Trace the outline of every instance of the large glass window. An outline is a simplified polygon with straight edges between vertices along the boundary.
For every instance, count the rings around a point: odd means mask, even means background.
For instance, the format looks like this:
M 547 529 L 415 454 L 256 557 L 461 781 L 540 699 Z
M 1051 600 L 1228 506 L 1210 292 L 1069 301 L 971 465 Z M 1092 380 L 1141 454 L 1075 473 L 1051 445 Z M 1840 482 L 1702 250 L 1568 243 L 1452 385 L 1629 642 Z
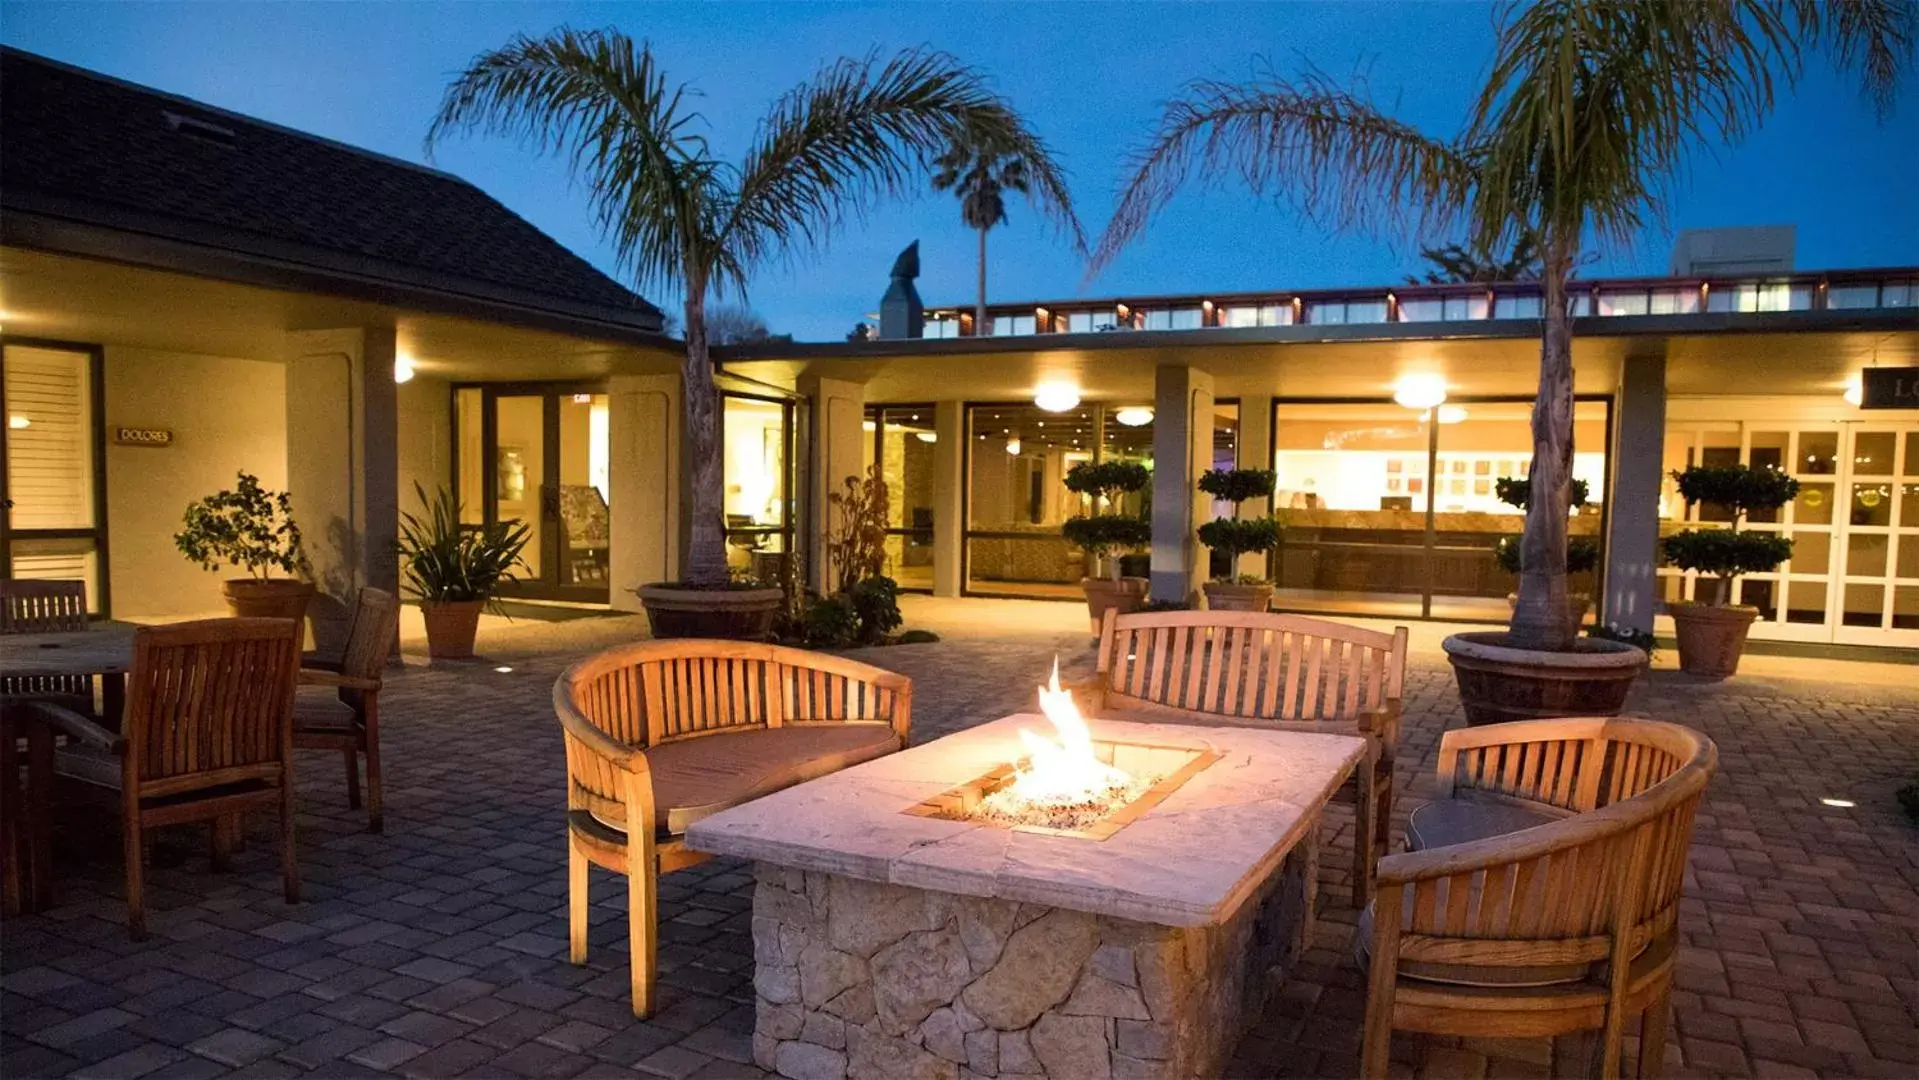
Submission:
M 1031 314 L 1023 315 L 1000 315 L 992 317 L 992 335 L 997 336 L 1029 336 L 1035 333 L 1036 323 L 1035 316 Z
M 1498 479 L 1527 477 L 1531 462 L 1530 402 L 1449 403 L 1436 410 L 1413 411 L 1391 403 L 1281 403 L 1275 411 L 1276 504 L 1283 537 L 1274 558 L 1275 606 L 1296 610 L 1469 619 L 1504 619 L 1515 578 L 1501 569 L 1493 551 L 1501 538 L 1522 531 L 1523 515 L 1497 499 Z M 1606 471 L 1607 404 L 1594 400 L 1575 405 L 1575 475 L 1591 487 L 1587 505 L 1576 510 L 1569 532 L 1597 543 Z M 1573 580 L 1573 592 L 1597 595 L 1589 574 Z
M 1294 307 L 1287 303 L 1252 305 L 1228 305 L 1221 309 L 1219 325 L 1233 328 L 1293 325 Z
M 728 565 L 731 570 L 767 581 L 779 581 L 787 555 L 794 550 L 793 405 L 787 401 L 730 393 L 723 395 L 722 428 L 723 454 L 723 497 Z
M 1024 405 L 977 405 L 968 407 L 967 589 L 976 592 L 1001 595 L 1069 598 L 1080 596 L 1079 580 L 1087 573 L 1086 555 L 1059 534 L 1062 522 L 1087 510 L 1088 500 L 1065 489 L 1064 474 L 1080 462 L 1120 459 L 1151 465 L 1153 420 L 1150 406 L 1143 403 L 1087 404 L 1060 414 Z M 1144 514 L 1147 493 L 1127 497 L 1123 506 Z
M 1069 313 L 1065 318 L 1067 331 L 1073 333 L 1083 333 L 1113 330 L 1118 324 L 1118 315 L 1113 310 L 1099 310 L 1097 311 L 1078 311 Z
M 904 589 L 931 590 L 933 586 L 934 512 L 934 474 L 937 445 L 933 405 L 869 407 L 865 423 L 868 434 L 865 465 L 870 469 L 876 462 L 888 491 L 888 534 L 885 546 L 887 571 Z
M 99 557 L 105 534 L 98 485 L 100 463 L 96 447 L 101 438 L 95 398 L 100 356 L 94 349 L 8 344 L 0 352 L 0 414 L 4 414 L 4 473 L 0 475 L 0 570 L 10 577 L 85 581 L 90 609 L 103 612 L 104 582 Z

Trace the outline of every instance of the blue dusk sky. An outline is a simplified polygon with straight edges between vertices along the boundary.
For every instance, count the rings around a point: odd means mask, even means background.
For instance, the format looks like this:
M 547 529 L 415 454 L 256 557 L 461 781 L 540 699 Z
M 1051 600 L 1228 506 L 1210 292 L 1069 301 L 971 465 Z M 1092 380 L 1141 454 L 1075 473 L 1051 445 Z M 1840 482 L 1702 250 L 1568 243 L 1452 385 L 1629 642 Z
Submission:
M 1289 74 L 1308 64 L 1338 78 L 1362 71 L 1377 102 L 1439 136 L 1456 130 L 1492 56 L 1492 6 L 1476 2 L 1149 4 L 1043 3 L 935 4 L 104 3 L 0 3 L 0 39 L 13 46 L 411 161 L 423 161 L 422 137 L 447 82 L 473 56 L 518 34 L 612 25 L 651 42 L 672 77 L 698 89 L 709 138 L 719 152 L 737 158 L 770 100 L 834 57 L 930 44 L 983 69 L 1053 146 L 1068 169 L 1086 231 L 1096 235 L 1110 212 L 1125 156 L 1153 128 L 1163 102 L 1194 77 L 1246 79 L 1265 65 Z M 1798 264 L 1802 269 L 1919 264 L 1919 94 L 1908 81 L 1894 117 L 1879 123 L 1852 78 L 1819 64 L 1752 140 L 1702 156 L 1678 186 L 1667 223 L 1652 225 L 1630 250 L 1608 252 L 1581 271 L 1586 277 L 1664 272 L 1676 228 L 1788 223 L 1798 225 Z M 1417 267 L 1417 245 L 1321 230 L 1289 208 L 1232 187 L 1187 193 L 1118 262 L 1088 287 L 1072 248 L 1015 200 L 1009 226 L 991 233 L 989 297 L 999 300 L 1394 283 Z M 921 290 L 930 305 L 971 302 L 976 249 L 951 197 L 930 192 L 847 223 L 824 253 L 762 270 L 748 299 L 771 327 L 806 340 L 836 340 L 876 308 L 893 255 L 915 238 L 922 244 Z M 470 137 L 441 147 L 433 164 L 467 178 L 609 273 L 619 274 L 564 166 L 505 141 Z M 645 292 L 669 309 L 678 298 Z

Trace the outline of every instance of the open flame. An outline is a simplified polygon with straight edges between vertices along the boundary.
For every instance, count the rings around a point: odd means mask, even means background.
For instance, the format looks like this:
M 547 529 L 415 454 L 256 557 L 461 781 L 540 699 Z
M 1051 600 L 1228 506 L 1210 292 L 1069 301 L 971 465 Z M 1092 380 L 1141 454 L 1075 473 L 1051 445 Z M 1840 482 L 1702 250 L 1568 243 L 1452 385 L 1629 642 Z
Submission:
M 1056 658 L 1049 682 L 1038 690 L 1040 708 L 1055 729 L 1053 739 L 1022 728 L 1018 733 L 1027 753 L 1026 767 L 1017 770 L 1014 780 L 982 801 L 980 814 L 1014 824 L 1033 824 L 1059 828 L 1078 828 L 1136 797 L 1149 783 L 1098 759 L 1089 730 L 1069 692 L 1060 688 Z

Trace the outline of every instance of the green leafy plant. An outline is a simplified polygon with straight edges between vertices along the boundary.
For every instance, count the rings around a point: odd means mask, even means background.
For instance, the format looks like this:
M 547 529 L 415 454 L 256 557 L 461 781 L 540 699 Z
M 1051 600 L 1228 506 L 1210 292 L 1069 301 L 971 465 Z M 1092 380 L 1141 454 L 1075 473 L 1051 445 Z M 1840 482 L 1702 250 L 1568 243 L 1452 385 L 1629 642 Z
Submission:
M 898 643 L 903 645 L 932 643 L 936 643 L 941 640 L 938 634 L 929 630 L 919 629 L 904 631 L 898 638 Z
M 288 493 L 265 490 L 255 475 L 240 471 L 235 489 L 219 491 L 190 505 L 185 512 L 183 530 L 173 536 L 174 544 L 189 560 L 209 571 L 217 571 L 222 564 L 246 571 L 253 579 L 267 580 L 275 569 L 292 576 L 310 574 L 300 531 L 294 519 Z
M 874 576 L 857 583 L 847 594 L 857 615 L 859 624 L 858 635 L 861 642 L 867 644 L 877 644 L 904 622 L 898 603 L 899 587 L 894 579 L 884 576 Z
M 428 513 L 424 519 L 410 512 L 401 512 L 397 546 L 404 582 L 418 599 L 431 602 L 492 601 L 501 584 L 515 579 L 514 568 L 524 566 L 520 555 L 531 537 L 531 527 L 524 522 L 498 522 L 473 528 L 460 524 L 460 508 L 450 487 L 441 487 L 431 499 L 416 481 L 415 491 Z
M 1600 557 L 1600 546 L 1596 540 L 1588 537 L 1574 537 L 1568 539 L 1567 554 L 1567 569 L 1569 574 L 1591 572 L 1597 568 Z M 1521 536 L 1504 536 L 1494 545 L 1493 552 L 1495 560 L 1504 572 L 1516 575 L 1521 572 Z
M 1070 519 L 1062 523 L 1061 532 L 1065 539 L 1097 557 L 1103 557 L 1113 550 L 1143 546 L 1151 543 L 1151 523 L 1135 517 L 1119 515 L 1097 515 Z
M 1500 501 L 1523 511 L 1528 510 L 1530 505 L 1530 482 L 1527 478 L 1501 477 L 1495 481 L 1495 494 Z M 1587 480 L 1574 478 L 1570 481 L 1571 489 L 1570 499 L 1573 506 L 1582 506 L 1588 502 L 1590 490 Z
M 1125 552 L 1151 543 L 1151 523 L 1144 516 L 1128 513 L 1095 513 L 1067 519 L 1061 526 L 1062 536 L 1097 560 L 1117 552 Z M 1120 495 L 1143 491 L 1151 483 L 1151 470 L 1142 463 L 1121 461 L 1081 462 L 1069 469 L 1063 481 L 1068 490 L 1091 497 L 1096 512 L 1103 497 L 1110 505 Z M 1122 575 L 1120 560 L 1111 560 L 1110 574 L 1115 580 Z
M 1730 528 L 1691 529 L 1666 537 L 1661 545 L 1669 563 L 1681 569 L 1715 577 L 1718 583 L 1711 603 L 1722 606 L 1730 602 L 1733 580 L 1741 574 L 1770 572 L 1792 556 L 1793 541 L 1777 533 L 1740 531 L 1741 523 L 1753 510 L 1778 510 L 1798 495 L 1799 482 L 1777 470 L 1740 465 L 1726 466 L 1696 466 L 1672 473 L 1687 504 L 1710 503 L 1727 509 L 1733 518 Z
M 843 648 L 856 644 L 860 635 L 860 617 L 852 599 L 842 593 L 808 598 L 801 621 L 800 631 L 802 639 L 808 646 L 819 648 Z
M 1263 554 L 1277 545 L 1281 536 L 1278 521 L 1272 517 L 1242 518 L 1238 516 L 1238 505 L 1249 499 L 1270 497 L 1275 490 L 1276 474 L 1271 470 L 1243 469 L 1211 469 L 1203 473 L 1197 484 L 1201 492 L 1232 503 L 1235 509 L 1234 516 L 1221 517 L 1200 526 L 1197 531 L 1200 541 L 1212 550 L 1224 554 L 1229 566 L 1234 565 L 1240 554 Z M 1232 580 L 1232 584 L 1260 584 L 1264 579 L 1257 576 L 1239 575 Z M 1251 576 L 1251 581 L 1239 580 Z
M 1121 493 L 1133 493 L 1143 490 L 1151 481 L 1151 471 L 1145 464 L 1123 461 L 1082 462 L 1069 469 L 1062 482 L 1071 491 L 1079 494 L 1112 496 Z

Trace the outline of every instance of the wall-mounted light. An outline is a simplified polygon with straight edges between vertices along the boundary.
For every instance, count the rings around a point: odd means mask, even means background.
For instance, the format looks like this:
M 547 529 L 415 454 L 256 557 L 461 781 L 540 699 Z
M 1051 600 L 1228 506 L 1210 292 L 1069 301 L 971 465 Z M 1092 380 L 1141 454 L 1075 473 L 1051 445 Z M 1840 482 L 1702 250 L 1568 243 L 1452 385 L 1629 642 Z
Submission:
M 403 384 L 411 380 L 415 374 L 415 370 L 412 360 L 405 356 L 398 356 L 394 363 L 393 376 L 396 384 Z
M 31 427 L 31 421 L 27 416 L 18 414 L 11 414 L 8 419 L 8 428 L 15 430 L 22 430 Z
M 1412 373 L 1402 376 L 1395 385 L 1394 400 L 1400 405 L 1411 409 L 1424 410 L 1432 409 L 1444 403 L 1447 398 L 1447 389 L 1444 379 L 1439 375 L 1428 373 Z
M 1862 376 L 1854 375 L 1847 383 L 1842 393 L 1843 400 L 1856 408 L 1861 405 L 1863 398 Z
M 1016 456 L 1021 453 L 1022 443 L 1019 437 L 1015 436 L 1007 439 L 1005 446 L 1006 452 L 1010 455 Z
M 1034 404 L 1042 410 L 1055 413 L 1068 411 L 1077 407 L 1081 400 L 1078 388 L 1069 383 L 1049 383 L 1040 385 L 1034 396 Z
M 1123 407 L 1113 414 L 1118 423 L 1131 427 L 1138 427 L 1150 423 L 1154 417 L 1154 411 L 1148 407 Z
M 921 431 L 915 433 L 918 440 L 924 443 L 932 444 L 937 442 L 937 433 L 930 431 Z

